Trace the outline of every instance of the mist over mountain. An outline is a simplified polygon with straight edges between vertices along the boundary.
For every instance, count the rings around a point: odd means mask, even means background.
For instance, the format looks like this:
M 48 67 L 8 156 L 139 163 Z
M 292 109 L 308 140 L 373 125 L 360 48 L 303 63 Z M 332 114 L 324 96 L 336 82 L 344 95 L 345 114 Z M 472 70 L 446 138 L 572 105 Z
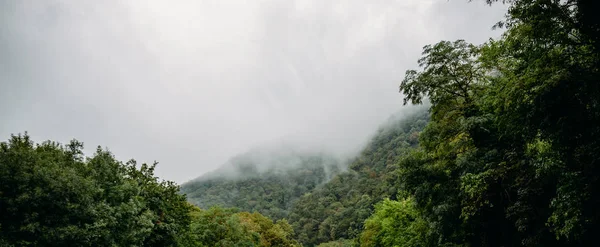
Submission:
M 337 170 L 344 169 L 347 161 L 340 157 L 330 152 L 313 150 L 314 146 L 309 149 L 304 146 L 287 142 L 278 142 L 272 144 L 253 148 L 242 154 L 234 156 L 227 162 L 215 170 L 202 175 L 197 178 L 190 181 L 191 182 L 221 178 L 225 178 L 234 180 L 248 178 L 263 175 L 267 173 L 272 174 L 277 174 L 284 173 L 299 169 L 307 166 L 307 163 L 322 165 L 327 173 L 330 169 Z
M 331 178 L 345 169 L 345 163 L 330 154 L 315 152 L 299 152 L 286 147 L 267 149 L 256 149 L 235 157 L 215 171 L 205 174 L 189 182 L 182 184 L 181 191 L 187 195 L 189 201 L 203 209 L 207 209 L 214 206 L 231 207 L 239 208 L 245 211 L 258 212 L 275 219 L 287 217 L 288 211 L 298 198 Z
M 334 170 L 345 170 L 350 163 L 356 158 L 374 136 L 379 133 L 373 128 L 369 137 L 354 143 L 348 143 L 329 145 L 332 143 L 317 143 L 293 136 L 284 137 L 274 141 L 266 142 L 261 145 L 249 148 L 246 152 L 233 156 L 225 163 L 214 170 L 201 175 L 188 182 L 211 179 L 212 178 L 227 178 L 231 179 L 258 176 L 266 172 L 273 173 L 282 172 L 295 169 L 306 165 L 307 159 L 311 159 L 317 157 L 322 160 L 316 162 L 325 166 L 325 172 L 328 172 L 329 168 L 334 168 Z M 403 107 L 380 124 L 377 131 L 392 129 L 405 119 L 410 118 L 416 114 L 420 114 L 426 110 L 428 104 L 426 101 L 425 105 Z M 341 146 L 347 146 L 341 149 L 337 148 Z M 341 130 L 345 126 L 340 126 Z
M 333 179 L 333 186 L 338 188 L 340 179 L 344 181 L 343 188 L 353 188 L 344 193 L 352 196 L 343 203 L 355 203 L 355 193 L 350 191 L 363 191 L 375 200 L 380 200 L 381 196 L 388 195 L 394 189 L 374 193 L 365 191 L 366 188 L 373 189 L 374 184 L 386 181 L 380 179 L 384 174 L 390 172 L 387 167 L 393 164 L 407 148 L 414 147 L 417 141 L 416 136 L 426 123 L 428 113 L 425 107 L 412 107 L 389 117 L 378 129 L 373 131 L 373 137 L 364 141 L 364 148 L 352 156 L 341 157 L 330 152 L 314 150 L 314 146 L 305 146 L 289 141 L 283 141 L 253 148 L 242 154 L 233 157 L 219 168 L 181 185 L 181 192 L 187 194 L 188 201 L 206 210 L 214 206 L 235 207 L 245 211 L 258 212 L 275 219 L 287 218 L 292 209 L 299 210 L 296 204 L 300 198 L 313 202 L 320 200 L 314 196 L 324 193 L 332 186 L 329 182 Z M 291 217 L 293 226 L 299 224 L 299 219 Z M 367 214 L 357 220 L 364 220 Z M 346 204 L 350 211 L 354 208 Z M 312 242 L 305 238 L 301 238 L 306 242 Z M 387 159 L 391 154 L 394 159 Z M 362 177 L 370 178 L 363 181 Z M 309 233 L 316 237 L 315 233 Z M 342 235 L 348 237 L 354 235 Z

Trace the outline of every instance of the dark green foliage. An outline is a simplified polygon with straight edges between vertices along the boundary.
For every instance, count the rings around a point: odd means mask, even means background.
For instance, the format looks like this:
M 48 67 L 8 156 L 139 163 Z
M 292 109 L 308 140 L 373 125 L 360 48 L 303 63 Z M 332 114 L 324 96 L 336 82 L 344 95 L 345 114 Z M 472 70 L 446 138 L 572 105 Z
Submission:
M 533 156 L 530 167 L 538 186 L 533 188 L 527 183 L 521 182 L 518 187 L 530 190 L 535 199 L 527 198 L 528 206 L 534 202 L 545 201 L 550 207 L 544 206 L 545 214 L 538 224 L 547 223 L 553 235 L 574 245 L 589 245 L 595 242 L 595 235 L 600 234 L 599 191 L 600 170 L 597 163 L 600 152 L 600 51 L 597 13 L 589 8 L 598 7 L 598 1 L 581 0 L 577 1 L 518 1 L 511 7 L 507 33 L 504 38 L 491 46 L 489 60 L 506 60 L 511 62 L 499 69 L 505 78 L 491 86 L 496 99 L 488 101 L 494 104 L 498 118 L 502 120 L 500 133 L 516 138 L 525 138 L 526 147 L 519 147 L 528 156 Z M 519 213 L 533 214 L 517 207 Z M 499 103 L 508 101 L 512 102 L 510 107 Z M 527 234 L 535 239 L 535 235 Z
M 202 208 L 209 208 L 216 205 L 226 207 L 235 207 L 245 211 L 258 212 L 274 219 L 281 219 L 287 217 L 290 209 L 297 199 L 317 186 L 327 181 L 334 175 L 340 173 L 342 165 L 333 157 L 317 153 L 298 153 L 294 152 L 281 155 L 278 150 L 258 155 L 251 153 L 234 158 L 230 164 L 229 171 L 217 171 L 182 185 L 182 192 L 187 194 L 190 202 Z
M 372 213 L 374 204 L 388 197 L 395 198 L 398 188 L 396 183 L 397 178 L 394 172 L 399 158 L 417 145 L 418 135 L 427 122 L 429 113 L 422 111 L 401 120 L 394 120 L 382 127 L 364 150 L 351 165 L 349 171 L 337 175 L 332 180 L 301 198 L 294 206 L 289 218 L 293 226 L 299 241 L 308 246 L 313 246 L 318 244 L 336 240 L 340 238 L 353 239 L 359 235 L 363 227 L 363 222 Z
M 597 164 L 600 152 L 600 70 L 597 21 L 589 18 L 590 12 L 581 6 L 592 6 L 591 1 L 517 0 L 511 1 L 507 20 L 498 24 L 508 29 L 500 40 L 492 40 L 481 46 L 473 46 L 462 41 L 450 42 L 444 41 L 425 48 L 420 64 L 424 69 L 420 72 L 409 70 L 400 88 L 405 95 L 405 102 L 420 103 L 425 97 L 431 100 L 432 120 L 420 137 L 421 149 L 413 152 L 399 163 L 399 179 L 402 195 L 413 197 L 420 216 L 427 221 L 431 230 L 423 244 L 461 246 L 592 246 L 595 242 L 595 236 L 600 233 L 599 190 L 600 171 Z
M 183 196 L 178 194 L 178 187 L 171 182 L 160 182 L 153 175 L 154 166 L 143 165 L 138 169 L 133 160 L 125 164 L 118 161 L 107 151 L 98 148 L 93 158 L 84 158 L 82 152 L 82 143 L 74 141 L 65 146 L 52 142 L 34 144 L 27 135 L 18 135 L 0 144 L 0 243 L 11 246 L 175 246 L 177 237 L 188 227 L 190 219 L 187 213 L 190 208 Z

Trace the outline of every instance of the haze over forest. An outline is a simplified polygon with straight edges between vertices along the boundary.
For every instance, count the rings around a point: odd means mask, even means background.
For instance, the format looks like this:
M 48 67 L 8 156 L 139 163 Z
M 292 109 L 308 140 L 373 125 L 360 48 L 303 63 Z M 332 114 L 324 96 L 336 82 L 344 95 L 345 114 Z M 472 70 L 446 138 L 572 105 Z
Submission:
M 146 162 L 160 161 L 156 174 L 162 178 L 182 183 L 217 168 L 234 156 L 258 147 L 280 142 L 291 142 L 303 147 L 329 151 L 340 156 L 353 156 L 363 147 L 379 126 L 393 113 L 404 110 L 398 88 L 406 69 L 414 68 L 423 46 L 443 40 L 463 39 L 477 44 L 500 35 L 502 31 L 492 31 L 491 26 L 504 17 L 506 6 L 499 4 L 490 6 L 481 1 L 443 0 L 363 1 L 277 1 L 273 0 L 255 1 L 91 1 L 0 1 L 0 136 L 27 131 L 36 140 L 51 139 L 65 143 L 74 138 L 85 143 L 86 153 L 91 153 L 97 145 L 106 146 L 121 160 L 136 158 Z

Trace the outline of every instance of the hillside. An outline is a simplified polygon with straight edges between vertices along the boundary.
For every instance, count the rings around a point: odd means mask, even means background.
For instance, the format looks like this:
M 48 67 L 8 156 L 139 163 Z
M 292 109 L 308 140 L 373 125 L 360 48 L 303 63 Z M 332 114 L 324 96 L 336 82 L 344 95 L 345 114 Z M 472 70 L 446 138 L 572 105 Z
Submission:
M 429 114 L 424 110 L 405 117 L 393 117 L 379 129 L 377 133 L 366 147 L 351 164 L 348 171 L 338 174 L 332 180 L 300 198 L 295 204 L 290 214 L 289 220 L 293 227 L 299 241 L 308 246 L 340 239 L 353 239 L 360 234 L 364 222 L 372 213 L 374 204 L 386 198 L 395 198 L 399 189 L 395 177 L 396 164 L 402 156 L 417 146 L 419 133 L 427 123 Z
M 402 156 L 418 145 L 418 135 L 428 121 L 428 114 L 424 108 L 414 114 L 393 116 L 381 126 L 360 154 L 352 159 L 348 170 L 338 159 L 324 153 L 300 152 L 288 147 L 268 148 L 258 148 L 233 158 L 221 168 L 182 185 L 181 191 L 187 194 L 188 201 L 204 209 L 214 206 L 235 207 L 244 211 L 257 212 L 275 219 L 287 218 L 292 225 L 299 241 L 309 246 L 339 239 L 353 239 L 360 233 L 364 220 L 372 214 L 374 204 L 386 198 L 395 199 L 398 188 L 394 181 L 395 165 Z
M 344 165 L 336 157 L 323 153 L 304 151 L 297 151 L 293 148 L 287 147 L 278 147 L 276 148 L 258 148 L 233 158 L 221 168 L 182 185 L 180 190 L 188 196 L 188 201 L 204 209 L 214 206 L 235 207 L 244 211 L 259 212 L 274 219 L 286 218 L 293 204 L 297 199 L 317 186 L 329 180 L 343 169 Z

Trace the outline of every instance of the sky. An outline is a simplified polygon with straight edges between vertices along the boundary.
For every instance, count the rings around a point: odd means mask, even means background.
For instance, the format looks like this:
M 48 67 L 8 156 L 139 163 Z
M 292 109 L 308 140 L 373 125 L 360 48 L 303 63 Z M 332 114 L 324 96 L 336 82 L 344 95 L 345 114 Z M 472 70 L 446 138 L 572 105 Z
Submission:
M 178 0 L 170 1 L 148 0 L 7 0 L 0 3 L 0 140 L 7 140 L 11 134 L 27 132 L 36 141 L 53 140 L 65 143 L 72 139 L 82 141 L 90 155 L 97 146 L 107 147 L 121 160 L 135 159 L 139 162 L 159 162 L 156 173 L 159 177 L 181 183 L 217 168 L 231 157 L 255 147 L 290 140 L 303 146 L 325 149 L 338 154 L 350 154 L 365 143 L 381 124 L 394 113 L 406 111 L 398 87 L 406 70 L 415 68 L 423 46 L 443 40 L 463 39 L 478 44 L 501 34 L 501 30 L 491 30 L 492 25 L 502 19 L 507 7 L 501 5 L 488 6 L 481 1 L 453 0 L 247 0 Z

